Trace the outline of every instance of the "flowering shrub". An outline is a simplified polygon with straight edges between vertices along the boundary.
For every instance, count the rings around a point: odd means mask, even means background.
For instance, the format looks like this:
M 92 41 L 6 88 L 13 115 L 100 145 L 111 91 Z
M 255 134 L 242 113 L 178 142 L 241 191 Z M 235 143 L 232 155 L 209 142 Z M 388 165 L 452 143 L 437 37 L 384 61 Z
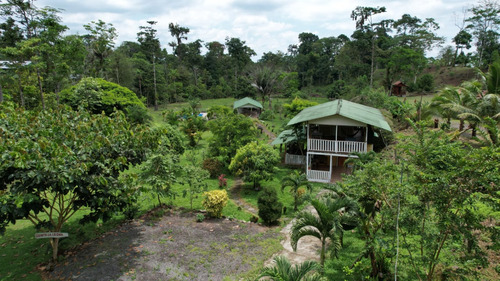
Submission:
M 210 217 L 220 218 L 222 215 L 222 211 L 225 206 L 226 206 L 227 202 L 229 199 L 226 190 L 211 190 L 213 191 L 206 192 L 204 193 L 204 197 L 205 197 L 202 202 L 202 204 L 205 208 Z
M 225 187 L 223 188 L 227 187 L 227 179 L 225 178 L 225 174 L 221 174 L 218 178 L 219 182 L 219 187 L 221 188 Z

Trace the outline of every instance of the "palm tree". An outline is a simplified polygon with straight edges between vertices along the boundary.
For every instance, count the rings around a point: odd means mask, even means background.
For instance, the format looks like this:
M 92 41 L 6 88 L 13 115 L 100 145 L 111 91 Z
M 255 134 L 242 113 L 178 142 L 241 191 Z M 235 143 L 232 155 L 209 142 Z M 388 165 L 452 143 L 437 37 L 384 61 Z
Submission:
M 431 105 L 432 107 L 436 108 L 443 118 L 447 118 L 448 125 L 450 125 L 450 119 L 455 118 L 459 119 L 460 123 L 459 127 L 459 131 L 463 131 L 464 127 L 464 122 L 465 120 L 460 114 L 473 112 L 473 109 L 471 109 L 476 101 L 476 96 L 470 91 L 462 87 L 447 87 L 441 91 L 440 91 L 439 95 L 433 98 Z
M 289 260 L 285 257 L 281 256 L 274 257 L 275 266 L 265 267 L 257 278 L 256 280 L 260 280 L 262 278 L 267 277 L 267 279 L 279 281 L 318 281 L 322 280 L 320 275 L 312 272 L 316 271 L 320 269 L 317 263 L 313 261 L 306 261 L 298 265 L 292 266 Z
M 304 173 L 301 173 L 297 170 L 296 170 L 288 176 L 282 179 L 282 185 L 281 189 L 282 191 L 287 187 L 291 187 L 290 191 L 292 194 L 294 198 L 294 210 L 297 211 L 298 204 L 299 198 L 299 191 L 298 193 L 299 188 L 304 186 L 308 191 L 312 191 L 312 185 L 308 182 L 307 177 Z
M 347 219 L 351 220 L 351 216 L 344 216 L 345 213 L 351 213 L 357 209 L 356 202 L 347 197 L 333 199 L 329 198 L 324 198 L 321 200 L 313 200 L 311 203 L 316 211 L 317 216 L 308 211 L 304 211 L 298 214 L 291 230 L 291 244 L 294 251 L 296 251 L 298 242 L 302 237 L 309 236 L 313 236 L 319 239 L 322 243 L 320 257 L 321 264 L 323 267 L 326 254 L 327 239 L 331 241 L 331 249 L 333 256 L 337 257 L 338 253 L 342 246 L 343 234 L 344 230 L 342 224 Z

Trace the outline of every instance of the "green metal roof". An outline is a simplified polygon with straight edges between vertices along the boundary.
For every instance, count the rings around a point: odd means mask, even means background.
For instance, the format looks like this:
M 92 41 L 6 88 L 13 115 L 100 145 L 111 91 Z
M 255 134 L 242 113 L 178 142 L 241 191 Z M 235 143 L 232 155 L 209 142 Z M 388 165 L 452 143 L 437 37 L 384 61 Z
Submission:
M 288 125 L 292 125 L 308 121 L 322 118 L 335 115 L 339 115 L 354 120 L 380 128 L 388 131 L 392 131 L 389 125 L 382 114 L 379 109 L 340 99 L 306 108 L 289 121 Z
M 260 108 L 262 109 L 263 107 L 259 102 L 251 98 L 247 97 L 245 98 L 244 98 L 234 102 L 233 107 L 234 109 L 246 106 L 247 105 L 251 105 L 255 107 Z

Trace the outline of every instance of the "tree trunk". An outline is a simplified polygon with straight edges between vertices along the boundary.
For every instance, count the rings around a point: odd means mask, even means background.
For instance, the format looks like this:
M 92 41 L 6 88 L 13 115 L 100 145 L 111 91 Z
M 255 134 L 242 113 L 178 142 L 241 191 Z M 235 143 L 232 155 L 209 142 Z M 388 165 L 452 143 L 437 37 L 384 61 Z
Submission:
M 196 88 L 198 86 L 197 83 L 197 68 L 193 66 L 192 69 L 193 69 L 194 79 L 195 84 Z
M 3 97 L 3 93 L 1 83 L 0 84 L 0 103 L 2 103 L 4 98 Z
M 21 103 L 21 107 L 25 108 L 25 103 L 24 99 L 23 88 L 21 82 L 21 78 L 19 74 L 18 82 L 20 97 Z
M 372 249 L 371 247 L 369 254 L 371 265 L 372 270 L 371 271 L 370 276 L 373 277 L 377 277 L 379 272 L 376 259 L 376 258 L 373 247 Z
M 464 120 L 462 119 L 460 119 L 459 127 L 459 131 L 463 131 L 464 129 Z
M 322 246 L 320 256 L 320 260 L 321 266 L 322 268 L 324 267 L 325 257 L 326 259 L 325 255 L 326 241 L 325 239 L 322 239 Z
M 36 68 L 37 76 L 38 81 L 41 101 L 42 105 L 42 109 L 45 110 L 45 103 L 43 91 L 39 68 Z
M 374 66 L 374 61 L 375 43 L 375 36 L 372 36 L 372 42 L 371 59 L 371 63 L 370 80 L 370 88 L 373 88 L 373 84 Z
M 158 109 L 158 95 L 157 91 L 156 76 L 155 60 L 155 56 L 153 54 L 153 72 L 154 78 L 153 76 L 154 82 L 154 110 L 157 111 Z
M 58 254 L 58 250 L 59 238 L 51 238 L 50 242 L 53 250 L 52 259 L 52 260 L 55 264 L 57 261 Z

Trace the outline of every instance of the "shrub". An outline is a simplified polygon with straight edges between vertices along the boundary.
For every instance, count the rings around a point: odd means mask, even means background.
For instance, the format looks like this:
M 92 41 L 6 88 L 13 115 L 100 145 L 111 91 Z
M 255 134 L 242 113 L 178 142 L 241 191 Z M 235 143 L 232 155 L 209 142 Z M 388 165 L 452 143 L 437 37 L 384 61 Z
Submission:
M 259 209 L 258 214 L 263 221 L 265 225 L 270 225 L 274 224 L 278 221 L 282 214 L 282 207 L 283 207 L 282 203 L 278 201 L 278 196 L 276 190 L 273 188 L 266 187 L 259 193 L 258 200 L 258 207 Z
M 225 174 L 221 174 L 218 178 L 219 188 L 226 188 L 227 186 L 227 179 L 225 178 Z
M 206 217 L 202 214 L 198 213 L 196 216 L 196 221 L 199 222 L 203 222 L 205 218 Z
M 418 78 L 417 82 L 417 86 L 419 90 L 426 92 L 429 92 L 433 90 L 434 88 L 434 77 L 430 74 L 427 73 Z
M 204 194 L 205 198 L 203 199 L 202 204 L 205 208 L 210 217 L 219 218 L 222 216 L 222 211 L 225 206 L 226 205 L 229 198 L 228 197 L 226 190 L 211 190 L 213 191 L 205 192 Z
M 271 120 L 275 118 L 275 115 L 273 111 L 269 110 L 266 110 L 261 113 L 263 114 L 260 114 L 259 119 L 262 120 L 267 120 L 267 121 Z
M 147 110 L 145 107 L 137 105 L 131 105 L 126 108 L 126 116 L 128 121 L 134 124 L 148 124 L 152 121 L 152 117 L 149 115 Z
M 222 169 L 222 163 L 218 160 L 214 158 L 206 158 L 208 159 L 204 159 L 202 164 L 202 168 L 208 171 L 210 175 L 211 178 L 213 178 L 217 177 L 220 173 Z
M 115 108 L 122 111 L 133 104 L 140 107 L 145 107 L 133 91 L 127 88 L 100 78 L 96 78 L 88 77 L 81 80 L 75 85 L 65 89 L 60 92 L 61 102 L 70 105 L 74 110 L 81 106 L 95 114 L 99 114 L 103 111 L 109 115 L 114 112 Z

